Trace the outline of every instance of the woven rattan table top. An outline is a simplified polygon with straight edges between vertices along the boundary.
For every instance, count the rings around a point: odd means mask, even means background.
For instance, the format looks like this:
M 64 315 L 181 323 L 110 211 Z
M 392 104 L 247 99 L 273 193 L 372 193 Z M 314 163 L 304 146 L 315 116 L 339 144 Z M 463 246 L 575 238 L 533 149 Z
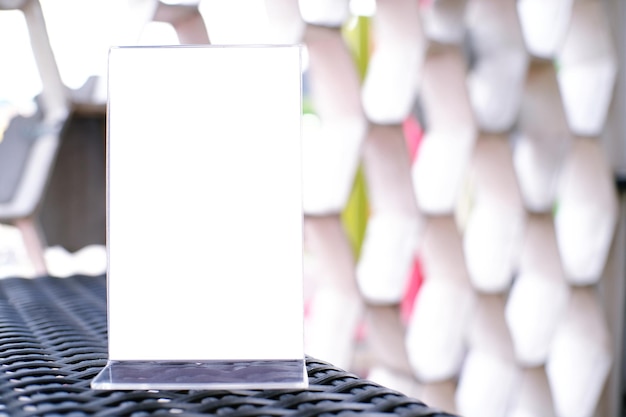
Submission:
M 445 416 L 418 401 L 339 369 L 327 363 L 309 358 L 307 364 L 310 386 L 307 390 L 169 391 L 93 391 L 89 383 L 106 363 L 107 354 L 106 337 L 106 286 L 104 277 L 77 276 L 68 278 L 45 277 L 34 279 L 11 278 L 0 280 L 0 416 L 134 416 L 171 415 L 196 416 L 216 415 L 230 417 L 259 416 L 317 416 L 350 415 L 385 416 L 390 415 L 413 416 Z

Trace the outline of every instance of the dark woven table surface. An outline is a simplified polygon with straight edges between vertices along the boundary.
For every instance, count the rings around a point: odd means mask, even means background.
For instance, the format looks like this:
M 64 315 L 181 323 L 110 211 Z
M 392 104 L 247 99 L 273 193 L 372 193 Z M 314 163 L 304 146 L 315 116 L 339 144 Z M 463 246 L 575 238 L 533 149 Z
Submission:
M 177 414 L 185 416 L 216 415 L 230 417 L 259 416 L 345 416 L 357 414 L 364 416 L 447 416 L 413 399 L 339 369 L 327 363 L 309 358 L 307 364 L 310 386 L 307 390 L 285 390 L 189 391 L 97 391 L 90 389 L 90 382 L 106 363 L 107 353 L 106 290 L 104 277 L 87 277 L 77 276 L 63 279 L 47 277 L 32 279 L 11 278 L 0 280 L 0 416 L 144 416 Z

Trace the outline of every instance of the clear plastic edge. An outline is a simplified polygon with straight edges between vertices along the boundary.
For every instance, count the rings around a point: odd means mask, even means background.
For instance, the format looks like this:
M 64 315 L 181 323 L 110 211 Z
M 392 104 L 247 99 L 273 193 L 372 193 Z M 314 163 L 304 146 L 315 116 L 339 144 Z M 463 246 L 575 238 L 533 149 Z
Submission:
M 308 387 L 308 379 L 305 359 L 293 360 L 256 360 L 234 361 L 217 360 L 201 361 L 115 361 L 109 360 L 106 365 L 91 382 L 91 388 L 97 390 L 211 390 L 234 389 L 300 389 Z

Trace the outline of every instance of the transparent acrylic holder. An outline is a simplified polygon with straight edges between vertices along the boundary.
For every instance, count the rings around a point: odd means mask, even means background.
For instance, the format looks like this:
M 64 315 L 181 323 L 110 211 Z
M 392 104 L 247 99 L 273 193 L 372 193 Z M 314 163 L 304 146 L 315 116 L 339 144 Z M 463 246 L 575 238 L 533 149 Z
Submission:
M 201 361 L 197 362 L 185 361 L 109 361 L 107 365 L 92 382 L 92 388 L 104 390 L 141 390 L 156 389 L 169 390 L 192 389 L 266 389 L 289 388 L 307 388 L 307 382 L 305 360 L 269 360 L 267 361 Z
M 304 388 L 308 384 L 303 347 L 301 146 L 300 137 L 301 103 L 300 46 L 226 46 L 119 47 L 110 49 L 107 119 L 107 218 L 108 363 L 90 384 L 95 389 L 253 389 Z

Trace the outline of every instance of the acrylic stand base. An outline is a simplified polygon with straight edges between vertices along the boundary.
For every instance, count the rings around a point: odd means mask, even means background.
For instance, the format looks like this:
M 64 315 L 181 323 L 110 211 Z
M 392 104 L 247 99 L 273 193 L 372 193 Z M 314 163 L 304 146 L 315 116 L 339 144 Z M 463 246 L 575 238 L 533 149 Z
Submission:
M 167 390 L 241 389 L 285 389 L 290 388 L 299 389 L 308 387 L 308 379 L 306 370 L 305 359 L 300 360 L 226 361 L 109 361 L 105 367 L 92 381 L 91 388 L 99 390 L 146 390 L 150 389 Z

